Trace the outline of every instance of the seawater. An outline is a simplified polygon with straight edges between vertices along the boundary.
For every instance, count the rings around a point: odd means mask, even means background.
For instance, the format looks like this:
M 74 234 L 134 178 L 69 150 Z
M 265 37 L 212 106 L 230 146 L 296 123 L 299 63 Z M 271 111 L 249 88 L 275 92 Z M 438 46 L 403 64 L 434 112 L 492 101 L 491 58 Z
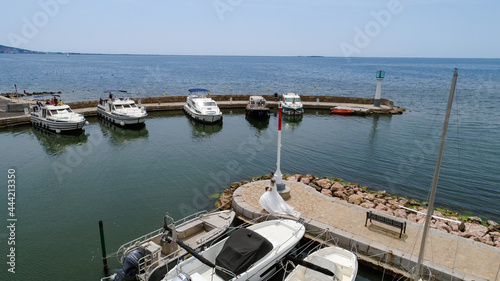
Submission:
M 343 58 L 269 57 L 139 56 L 106 56 L 1 55 L 0 92 L 12 92 L 14 83 L 28 91 L 62 91 L 61 98 L 66 101 L 98 99 L 104 89 L 123 89 L 144 96 L 174 95 L 185 94 L 189 87 L 205 87 L 215 94 L 264 94 L 268 92 L 373 97 L 375 89 L 375 72 L 380 69 L 387 71 L 382 86 L 382 96 L 409 110 L 407 114 L 392 116 L 347 117 L 330 115 L 328 111 L 308 110 L 302 120 L 283 119 L 281 170 L 285 173 L 311 173 L 318 176 L 330 176 L 422 200 L 427 200 L 433 174 L 453 68 L 459 68 L 459 78 L 438 187 L 436 206 L 499 221 L 500 183 L 499 120 L 500 61 L 476 59 L 418 59 L 372 58 L 347 60 Z M 0 142 L 2 149 L 2 172 L 14 167 L 17 176 L 16 191 L 16 274 L 1 271 L 0 280 L 98 280 L 101 276 L 101 266 L 98 220 L 104 220 L 107 251 L 112 254 L 121 244 L 161 227 L 163 215 L 168 212 L 177 219 L 198 210 L 214 209 L 214 200 L 209 196 L 220 192 L 232 182 L 268 173 L 276 168 L 277 120 L 275 113 L 269 121 L 259 122 L 245 119 L 243 110 L 224 110 L 224 123 L 212 126 L 195 123 L 180 112 L 151 112 L 144 128 L 129 130 L 110 125 L 95 118 L 89 118 L 90 123 L 80 135 L 59 135 L 27 126 L 0 130 Z M 0 232 L 2 255 L 7 255 L 7 230 L 5 226 Z M 380 276 L 370 275 L 370 269 L 361 269 L 359 280 L 380 280 Z M 4 189 L 0 196 L 5 205 L 1 218 L 7 219 L 7 193 Z M 115 269 L 119 263 L 112 257 L 109 265 Z

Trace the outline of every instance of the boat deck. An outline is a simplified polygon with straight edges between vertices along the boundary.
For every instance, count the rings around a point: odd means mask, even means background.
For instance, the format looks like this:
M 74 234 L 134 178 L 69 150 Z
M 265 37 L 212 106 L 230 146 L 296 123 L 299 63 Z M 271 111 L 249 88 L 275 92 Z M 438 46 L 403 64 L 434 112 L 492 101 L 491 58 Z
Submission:
M 328 230 L 337 241 L 339 246 L 356 252 L 360 260 L 369 263 L 378 268 L 384 268 L 409 277 L 407 270 L 416 266 L 422 233 L 422 225 L 408 221 L 406 232 L 400 240 L 398 230 L 375 223 L 365 227 L 366 213 L 368 209 L 323 195 L 311 187 L 301 183 L 284 181 L 290 189 L 291 198 L 286 201 L 305 219 L 306 231 L 306 237 L 313 239 Z M 428 240 L 423 264 L 430 269 L 437 280 L 497 280 L 500 268 L 500 248 L 491 246 L 434 229 L 429 229 Z M 242 220 L 248 221 L 267 214 L 258 203 L 260 197 L 270 181 L 256 181 L 240 187 L 234 192 L 232 206 Z

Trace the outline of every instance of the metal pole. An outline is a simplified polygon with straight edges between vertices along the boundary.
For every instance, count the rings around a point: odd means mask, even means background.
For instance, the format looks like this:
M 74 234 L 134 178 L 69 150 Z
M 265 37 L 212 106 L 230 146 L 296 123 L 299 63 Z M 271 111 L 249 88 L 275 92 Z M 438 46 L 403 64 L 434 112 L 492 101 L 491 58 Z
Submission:
M 279 113 L 278 134 L 277 153 L 277 168 L 275 173 L 277 190 L 281 190 L 285 188 L 284 187 L 282 179 L 282 174 L 280 170 L 280 162 L 281 142 L 281 133 L 282 113 L 282 107 L 280 103 L 279 106 Z
M 99 222 L 100 237 L 101 243 L 102 256 L 103 262 L 103 267 L 104 273 L 107 277 L 109 268 L 107 264 L 106 250 L 105 243 L 103 227 L 103 223 L 101 219 Z
M 414 277 L 414 280 L 417 281 L 420 277 L 425 248 L 425 243 L 431 217 L 433 210 L 435 196 L 436 192 L 440 169 L 443 152 L 446 138 L 447 131 L 453 100 L 458 73 L 458 69 L 456 67 L 454 70 L 453 76 L 448 102 L 442 134 L 438 156 L 436 164 L 435 172 L 433 178 L 430 198 L 424 226 L 422 238 L 416 270 Z

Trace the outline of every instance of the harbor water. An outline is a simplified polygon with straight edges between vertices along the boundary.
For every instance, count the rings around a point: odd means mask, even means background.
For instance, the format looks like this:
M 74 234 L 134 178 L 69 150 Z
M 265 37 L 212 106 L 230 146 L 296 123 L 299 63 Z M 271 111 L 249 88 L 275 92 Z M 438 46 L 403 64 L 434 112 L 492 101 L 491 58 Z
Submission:
M 392 116 L 343 117 L 330 115 L 328 111 L 308 110 L 302 119 L 283 119 L 281 169 L 283 173 L 311 173 L 317 176 L 330 176 L 426 201 L 431 184 L 453 68 L 459 68 L 458 83 L 436 198 L 437 207 L 459 211 L 463 215 L 475 215 L 500 222 L 500 174 L 499 125 L 500 60 L 457 59 L 362 58 L 358 59 L 303 57 L 126 56 L 109 56 L 1 55 L 0 92 L 13 92 L 13 83 L 29 92 L 60 91 L 62 100 L 69 101 L 98 99 L 103 91 L 109 89 L 123 89 L 140 96 L 184 95 L 190 87 L 208 88 L 214 94 L 258 94 L 295 92 L 301 94 L 374 97 L 376 84 L 375 72 L 380 69 L 387 71 L 382 86 L 382 97 L 394 100 L 395 105 L 407 108 L 407 114 Z M 243 110 L 224 110 L 223 124 L 201 125 L 189 119 L 181 112 L 150 112 L 144 129 L 123 129 L 94 118 L 88 118 L 89 124 L 81 134 L 60 135 L 28 126 L 23 126 L 0 130 L 0 140 L 5 187 L 9 169 L 15 169 L 16 181 L 15 215 L 17 219 L 15 233 L 16 274 L 1 270 L 0 280 L 98 280 L 102 275 L 98 220 L 104 220 L 107 251 L 111 256 L 121 244 L 161 227 L 163 215 L 167 212 L 177 219 L 197 211 L 213 209 L 217 194 L 234 182 L 269 173 L 276 169 L 277 117 L 274 113 L 268 121 L 246 120 Z M 6 262 L 9 249 L 7 187 L 0 196 L 4 206 L 1 216 L 5 225 L 0 232 L 0 248 Z M 380 280 L 380 276 L 362 268 L 358 280 Z M 114 257 L 109 260 L 111 269 L 119 264 Z

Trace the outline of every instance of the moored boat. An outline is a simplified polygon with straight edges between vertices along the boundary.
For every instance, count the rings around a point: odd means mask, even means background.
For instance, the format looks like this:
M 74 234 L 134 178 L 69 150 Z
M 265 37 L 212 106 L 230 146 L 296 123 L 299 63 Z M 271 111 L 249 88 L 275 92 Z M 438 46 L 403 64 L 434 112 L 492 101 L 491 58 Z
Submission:
M 282 101 L 281 99 L 280 103 L 283 109 L 283 114 L 290 115 L 300 115 L 304 113 L 303 105 L 301 101 L 300 96 L 294 93 L 287 93 L 282 96 Z
M 267 107 L 265 98 L 261 96 L 249 96 L 249 101 L 246 107 L 246 116 L 248 117 L 265 118 L 269 117 L 270 111 L 269 107 Z
M 67 131 L 73 131 L 80 130 L 88 123 L 83 115 L 73 112 L 69 105 L 63 103 L 55 98 L 55 104 L 43 104 L 39 102 L 35 105 L 30 113 L 30 121 L 33 125 L 59 133 Z
M 187 100 L 183 107 L 184 111 L 192 118 L 198 121 L 205 123 L 214 123 L 218 122 L 222 120 L 222 113 L 217 105 L 215 101 L 208 96 L 209 91 L 205 89 L 195 88 L 197 89 L 189 89 L 190 95 L 187 96 Z
M 229 280 L 247 280 L 251 281 L 264 280 L 268 279 L 274 272 L 271 268 L 282 259 L 299 241 L 304 236 L 305 228 L 303 224 L 294 220 L 284 219 L 261 222 L 248 227 L 235 230 L 229 237 L 215 244 L 199 254 L 194 254 L 194 256 L 185 261 L 180 263 L 169 272 L 162 281 L 177 280 L 212 280 L 216 281 Z
M 125 278 L 135 278 L 134 280 L 150 281 L 159 280 L 164 277 L 167 272 L 169 267 L 171 267 L 179 260 L 183 260 L 188 252 L 176 244 L 170 244 L 168 241 L 172 239 L 182 239 L 193 249 L 198 251 L 207 244 L 224 234 L 231 224 L 235 216 L 234 212 L 230 210 L 225 211 L 211 212 L 204 211 L 193 214 L 181 220 L 169 223 L 168 220 L 173 221 L 167 214 L 164 218 L 162 228 L 147 234 L 122 245 L 117 252 L 117 257 L 124 268 L 116 270 L 113 279 L 106 280 L 128 280 Z
M 343 115 L 351 115 L 355 114 L 355 111 L 353 109 L 345 108 L 332 108 L 331 111 L 332 114 Z
M 139 108 L 135 103 L 135 102 L 127 97 L 118 98 L 112 94 L 114 91 L 109 90 L 104 92 L 109 94 L 109 99 L 100 99 L 97 106 L 97 110 L 98 116 L 112 123 L 122 125 L 120 126 L 133 125 L 140 125 L 144 123 L 147 116 L 147 113 L 145 107 Z M 121 90 L 117 92 L 128 93 L 125 91 Z
M 298 260 L 299 265 L 293 269 L 291 273 L 286 277 L 285 281 L 297 281 L 316 280 L 320 281 L 325 280 L 353 281 L 356 279 L 358 268 L 357 256 L 352 252 L 336 246 L 330 246 L 314 251 L 304 259 L 305 263 Z

